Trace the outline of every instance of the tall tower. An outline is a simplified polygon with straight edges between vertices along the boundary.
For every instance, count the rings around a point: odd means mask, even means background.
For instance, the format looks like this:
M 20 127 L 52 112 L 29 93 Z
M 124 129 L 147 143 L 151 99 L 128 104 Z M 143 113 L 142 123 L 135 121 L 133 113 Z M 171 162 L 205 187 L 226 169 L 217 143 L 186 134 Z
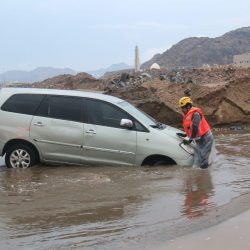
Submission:
M 135 72 L 141 71 L 140 70 L 140 64 L 139 53 L 139 49 L 137 45 L 136 44 L 135 51 Z

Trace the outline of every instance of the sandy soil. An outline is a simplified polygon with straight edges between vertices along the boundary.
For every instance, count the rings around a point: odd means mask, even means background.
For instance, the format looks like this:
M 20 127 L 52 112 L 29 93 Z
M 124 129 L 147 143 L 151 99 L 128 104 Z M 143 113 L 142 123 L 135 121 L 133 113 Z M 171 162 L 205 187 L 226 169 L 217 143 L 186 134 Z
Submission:
M 250 228 L 250 210 L 245 212 L 215 226 L 199 231 L 199 232 L 184 236 L 171 241 L 155 249 L 156 250 L 172 250 L 176 249 L 199 250 L 209 250 L 213 249 L 228 250 L 245 250 L 250 249 L 250 240 L 249 236 Z

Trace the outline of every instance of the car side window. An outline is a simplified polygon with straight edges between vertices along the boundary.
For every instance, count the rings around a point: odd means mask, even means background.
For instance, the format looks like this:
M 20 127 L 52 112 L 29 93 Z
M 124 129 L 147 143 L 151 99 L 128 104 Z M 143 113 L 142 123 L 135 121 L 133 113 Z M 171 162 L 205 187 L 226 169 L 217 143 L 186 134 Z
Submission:
M 41 103 L 35 115 L 37 116 L 48 117 L 49 113 L 49 96 L 46 96 Z
M 134 124 L 135 127 L 137 131 L 147 132 L 147 131 L 139 122 L 135 121 Z
M 58 119 L 80 122 L 82 121 L 81 116 L 81 111 L 82 99 L 77 97 L 65 96 L 47 96 L 41 104 L 38 110 L 37 115 L 37 116 L 41 116 L 53 118 Z
M 2 105 L 1 109 L 5 111 L 23 114 L 34 115 L 36 110 L 44 97 L 46 96 L 42 94 L 15 94 L 8 98 L 7 101 Z
M 89 99 L 88 101 L 87 99 L 87 104 L 88 116 L 87 123 L 105 126 L 112 127 L 121 128 L 120 123 L 121 119 L 131 119 L 131 116 L 130 116 L 125 112 L 111 104 L 102 101 L 94 100 Z

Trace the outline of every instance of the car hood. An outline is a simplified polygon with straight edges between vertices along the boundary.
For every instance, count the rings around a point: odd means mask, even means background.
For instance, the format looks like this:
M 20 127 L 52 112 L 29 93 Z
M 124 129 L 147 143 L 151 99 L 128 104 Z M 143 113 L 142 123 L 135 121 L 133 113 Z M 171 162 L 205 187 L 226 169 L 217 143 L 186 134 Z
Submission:
M 164 133 L 164 134 L 173 135 L 174 137 L 178 137 L 179 138 L 176 134 L 177 133 L 185 133 L 181 130 L 170 126 L 166 126 L 165 128 L 160 131 Z

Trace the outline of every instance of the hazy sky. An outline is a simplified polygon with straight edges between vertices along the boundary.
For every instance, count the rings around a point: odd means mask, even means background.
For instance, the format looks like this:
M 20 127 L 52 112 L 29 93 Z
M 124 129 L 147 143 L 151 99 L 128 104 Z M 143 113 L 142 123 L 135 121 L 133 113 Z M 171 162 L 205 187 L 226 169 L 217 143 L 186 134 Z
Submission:
M 207 1 L 195 0 L 155 0 L 151 1 L 145 0 L 0 0 L 0 73 L 11 69 L 31 70 L 39 66 L 68 67 L 78 71 L 86 71 L 108 66 L 114 63 L 124 62 L 130 65 L 134 65 L 134 53 L 135 45 L 139 46 L 141 62 L 148 60 L 156 53 L 161 53 L 184 38 L 195 36 L 218 37 L 229 31 L 243 27 L 250 26 L 250 0 L 211 0 Z

